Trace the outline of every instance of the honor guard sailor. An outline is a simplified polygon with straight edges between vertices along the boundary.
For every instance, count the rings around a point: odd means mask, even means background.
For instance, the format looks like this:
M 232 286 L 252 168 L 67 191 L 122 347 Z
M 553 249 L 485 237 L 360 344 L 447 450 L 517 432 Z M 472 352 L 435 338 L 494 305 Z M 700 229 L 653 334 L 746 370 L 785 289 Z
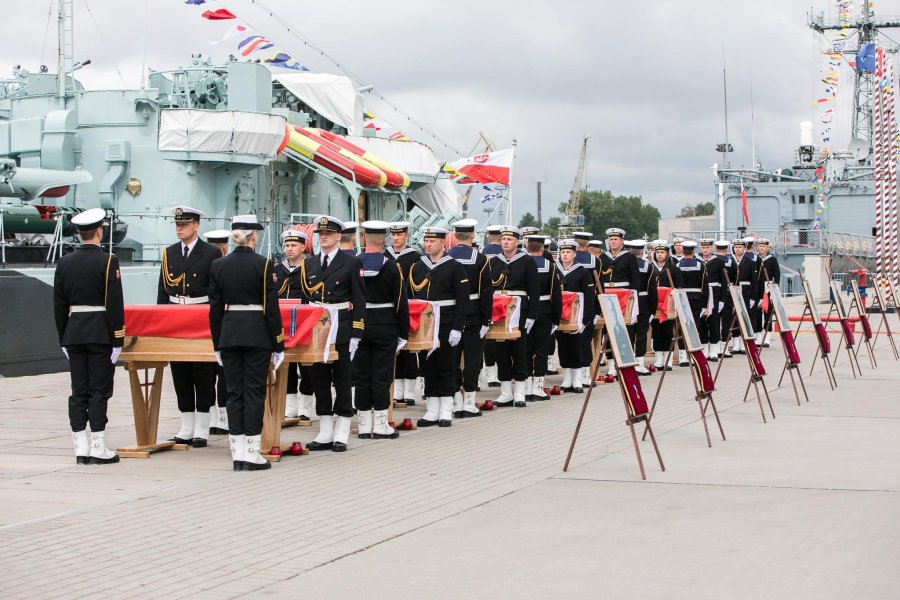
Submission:
M 734 309 L 729 286 L 738 284 L 738 267 L 733 255 L 728 252 L 731 244 L 728 240 L 717 240 L 715 244 L 717 257 L 724 263 L 721 272 L 721 293 L 717 307 L 719 311 L 720 331 L 718 350 L 719 358 L 731 358 L 732 354 L 726 343 L 734 314 Z
M 701 343 L 705 345 L 708 341 L 708 337 L 701 327 L 701 323 L 712 310 L 712 297 L 709 292 L 706 268 L 705 263 L 694 256 L 697 244 L 694 240 L 685 240 L 682 244 L 683 257 L 677 265 L 681 272 L 685 292 L 689 301 L 693 318 L 698 330 Z M 679 367 L 685 367 L 690 366 L 683 338 L 679 343 Z
M 396 357 L 394 392 L 394 401 L 403 402 L 410 406 L 415 405 L 416 380 L 419 375 L 418 354 L 414 352 L 401 351 Z M 397 262 L 404 277 L 404 281 L 408 281 L 410 269 L 420 258 L 421 254 L 416 250 L 408 246 L 410 222 L 400 221 L 390 223 L 390 232 L 391 244 L 386 247 L 385 254 Z M 411 297 L 409 287 L 405 286 L 407 297 Z
M 304 300 L 301 278 L 301 265 L 305 257 L 304 250 L 308 241 L 308 235 L 304 232 L 293 229 L 289 229 L 281 234 L 284 254 L 285 258 L 274 267 L 278 283 L 278 298 Z M 287 383 L 285 413 L 285 418 L 298 418 L 302 421 L 311 421 L 314 397 L 312 367 L 292 363 L 287 365 Z
M 209 410 L 210 418 L 209 435 L 228 435 L 228 427 L 226 403 L 227 399 L 227 389 L 223 367 L 216 363 L 216 392 L 215 401 Z M 220 252 L 223 257 L 228 254 L 228 243 L 231 231 L 227 230 L 213 230 L 204 234 L 206 241 Z
M 75 216 L 70 220 L 78 229 L 82 244 L 78 251 L 62 256 L 54 275 L 54 316 L 62 350 L 69 362 L 71 393 L 68 400 L 68 412 L 77 464 L 103 464 L 119 462 L 119 456 L 105 446 L 105 430 L 107 422 L 107 403 L 113 392 L 114 369 L 125 338 L 123 295 L 118 258 L 101 250 L 106 211 L 95 207 Z M 88 422 L 91 429 L 90 440 L 87 431 Z
M 157 304 L 195 305 L 209 303 L 208 292 L 210 268 L 213 261 L 222 257 L 221 251 L 198 238 L 200 220 L 204 213 L 188 206 L 177 206 L 172 209 L 178 242 L 164 249 L 158 289 Z M 216 391 L 215 387 L 216 371 L 214 362 L 170 362 L 170 368 L 179 410 L 181 414 L 181 428 L 172 439 L 177 443 L 206 447 L 209 431 L 209 411 L 215 401 Z
M 496 355 L 499 377 L 501 384 L 501 394 L 494 403 L 497 407 L 526 407 L 527 378 L 526 343 L 539 314 L 540 306 L 540 285 L 535 261 L 518 247 L 521 235 L 518 229 L 511 226 L 503 227 L 501 238 L 502 253 L 491 259 L 492 282 L 497 294 L 512 295 L 519 297 L 519 322 L 513 325 L 521 331 L 521 337 L 496 344 Z M 515 392 L 511 381 L 515 379 Z
M 385 241 L 389 227 L 388 222 L 372 220 L 361 223 L 365 233 L 365 251 L 357 256 L 363 270 L 366 301 L 365 328 L 354 359 L 353 368 L 359 439 L 396 439 L 400 435 L 388 422 L 388 410 L 390 406 L 390 387 L 393 380 L 395 355 L 399 353 L 406 344 L 409 336 L 409 313 L 405 282 L 399 265 L 385 254 Z
M 314 392 L 316 399 L 316 412 L 319 417 L 320 429 L 318 436 L 308 445 L 308 450 L 331 450 L 337 452 L 346 451 L 354 411 L 351 398 L 352 376 L 351 364 L 363 333 L 366 303 L 360 263 L 355 257 L 338 249 L 339 241 L 344 224 L 333 216 L 320 216 L 314 223 L 319 239 L 320 253 L 305 259 L 301 266 L 301 283 L 305 297 L 312 303 L 336 310 L 338 314 L 338 331 L 335 346 L 339 358 L 332 363 L 317 363 L 312 366 Z M 335 390 L 335 398 L 331 393 L 332 384 Z
M 653 251 L 651 266 L 655 269 L 658 281 L 658 285 L 672 289 L 679 289 L 683 287 L 682 275 L 676 264 L 672 262 L 670 254 L 670 247 L 665 240 L 659 239 L 650 243 Z M 672 357 L 670 353 L 674 332 L 674 321 L 670 319 L 662 321 L 655 318 L 652 322 L 652 339 L 654 354 L 654 364 L 652 370 L 672 370 Z
M 420 352 L 420 361 L 424 378 L 425 416 L 416 422 L 419 427 L 435 426 L 448 427 L 452 425 L 453 411 L 453 397 L 455 390 L 455 370 L 452 366 L 456 346 L 461 342 L 468 310 L 469 296 L 468 281 L 464 267 L 443 250 L 448 230 L 437 227 L 426 227 L 424 231 L 423 245 L 425 253 L 410 271 L 409 286 L 415 298 L 430 301 L 436 305 L 434 310 L 439 311 L 439 348 Z
M 496 355 L 496 343 L 492 340 L 485 340 L 484 349 L 485 381 L 488 387 L 499 387 L 500 383 L 497 372 Z M 500 244 L 501 234 L 503 227 L 500 225 L 488 225 L 485 230 L 486 243 L 481 251 L 489 261 L 495 256 L 503 252 Z
M 575 261 L 575 255 L 577 247 L 575 240 L 568 239 L 559 241 L 558 247 L 559 255 L 557 264 L 564 291 L 582 293 L 582 320 L 578 329 L 574 332 L 556 332 L 556 337 L 559 355 L 559 362 L 563 370 L 562 391 L 580 393 L 584 383 L 583 376 L 582 342 L 581 337 L 585 329 L 593 325 L 596 305 L 595 281 L 593 273 L 582 264 Z
M 629 251 L 624 250 L 624 242 L 625 230 L 614 227 L 606 230 L 608 250 L 600 254 L 599 259 L 600 263 L 601 279 L 604 289 L 622 289 L 639 290 L 640 280 L 636 257 Z M 607 354 L 608 369 L 606 380 L 610 383 L 616 374 L 615 361 L 611 352 Z M 634 323 L 628 315 L 626 320 L 630 334 L 633 330 Z
M 732 240 L 732 250 L 737 268 L 737 280 L 733 283 L 740 286 L 742 299 L 750 312 L 752 320 L 754 307 L 757 303 L 757 289 L 758 281 L 755 257 L 751 252 L 747 252 L 747 238 Z M 742 336 L 735 332 L 732 339 L 732 353 L 741 354 L 745 352 Z
M 525 239 L 526 248 L 535 264 L 540 288 L 539 307 L 535 323 L 526 340 L 526 365 L 527 375 L 525 395 L 527 401 L 545 401 L 551 398 L 544 392 L 544 378 L 547 373 L 549 355 L 553 336 L 560 324 L 562 305 L 562 286 L 555 262 L 544 257 L 544 245 L 545 237 L 541 235 L 528 235 Z
M 456 390 L 462 388 L 463 392 L 457 391 L 454 397 L 453 416 L 457 418 L 477 417 L 482 415 L 475 402 L 479 376 L 484 359 L 483 340 L 491 323 L 493 290 L 491 282 L 491 272 L 488 259 L 472 247 L 475 229 L 478 223 L 475 219 L 465 219 L 453 223 L 454 230 L 458 244 L 449 250 L 448 254 L 464 267 L 468 281 L 468 292 L 469 300 L 462 340 L 457 349 L 453 364 L 456 368 Z M 463 360 L 463 369 L 459 368 L 461 356 Z
M 209 322 L 217 361 L 224 369 L 228 394 L 227 404 L 233 469 L 237 471 L 270 469 L 271 465 L 262 455 L 260 446 L 268 376 L 273 367 L 276 371 L 284 359 L 284 333 L 277 294 L 278 284 L 272 261 L 255 252 L 259 231 L 263 229 L 255 215 L 238 215 L 232 218 L 231 238 L 235 245 L 234 252 L 212 263 L 210 275 L 209 296 L 210 303 Z
M 354 221 L 346 221 L 344 224 L 340 239 L 340 248 L 341 252 L 348 254 L 355 257 L 357 253 L 357 245 L 356 247 L 358 223 Z
M 701 244 L 707 268 L 707 279 L 713 304 L 712 310 L 707 318 L 701 322 L 700 326 L 706 328 L 708 342 L 706 352 L 710 361 L 717 362 L 721 353 L 721 317 L 724 306 L 724 296 L 727 292 L 727 286 L 724 274 L 726 268 L 731 261 L 727 254 L 728 242 L 723 240 L 719 241 L 703 240 Z M 716 252 L 707 258 L 707 252 Z M 705 245 L 707 241 L 710 245 Z
M 656 269 L 643 257 L 646 245 L 645 239 L 637 239 L 626 242 L 626 247 L 635 255 L 640 276 L 640 284 L 638 290 L 638 314 L 637 321 L 634 325 L 633 341 L 637 364 L 635 371 L 642 376 L 647 376 L 652 373 L 645 367 L 645 357 L 647 350 L 648 329 L 658 307 L 658 274 Z
M 765 238 L 761 238 L 757 241 L 758 253 L 758 262 L 760 266 L 758 276 L 759 276 L 761 293 L 759 297 L 761 301 L 764 295 L 768 293 L 768 284 L 772 283 L 779 284 L 781 275 L 780 266 L 777 259 L 774 254 L 770 253 L 771 244 L 769 240 Z M 758 345 L 765 347 L 769 347 L 769 339 L 772 329 L 772 319 L 773 311 L 770 304 L 770 308 L 764 316 L 763 322 L 760 329 L 762 333 L 758 335 L 757 340 Z
M 594 322 L 590 323 L 581 334 L 582 348 L 581 354 L 583 363 L 582 368 L 582 379 L 585 383 L 590 381 L 590 370 L 593 360 L 593 342 L 596 324 L 600 317 L 600 309 L 597 294 L 603 293 L 603 286 L 600 275 L 599 246 L 590 246 L 594 233 L 585 231 L 576 231 L 571 234 L 577 245 L 575 253 L 575 262 L 583 265 L 591 274 L 595 282 L 595 296 L 591 298 L 585 298 L 585 302 L 593 303 Z

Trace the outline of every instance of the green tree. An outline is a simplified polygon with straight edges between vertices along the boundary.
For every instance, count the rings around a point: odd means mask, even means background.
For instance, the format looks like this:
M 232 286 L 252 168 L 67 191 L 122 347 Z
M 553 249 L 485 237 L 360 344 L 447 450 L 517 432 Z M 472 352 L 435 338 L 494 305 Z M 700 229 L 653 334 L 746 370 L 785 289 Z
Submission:
M 652 239 L 657 235 L 660 216 L 659 210 L 652 205 L 644 204 L 640 196 L 614 196 L 611 191 L 601 190 L 595 191 L 586 191 L 581 195 L 580 211 L 584 216 L 584 229 L 593 233 L 595 238 L 602 239 L 605 235 L 606 228 L 617 227 L 625 230 L 627 238 L 631 239 L 645 237 Z M 559 212 L 564 212 L 566 204 L 562 204 Z
M 715 205 L 711 202 L 702 202 L 695 205 L 687 204 L 681 208 L 681 212 L 676 216 L 680 217 L 684 217 L 707 216 L 715 214 Z
M 558 235 L 558 230 L 561 220 L 559 217 L 549 217 L 546 221 L 542 229 L 542 233 L 555 237 Z
M 519 228 L 526 227 L 536 227 L 540 226 L 535 216 L 531 212 L 526 212 L 521 218 L 518 225 Z

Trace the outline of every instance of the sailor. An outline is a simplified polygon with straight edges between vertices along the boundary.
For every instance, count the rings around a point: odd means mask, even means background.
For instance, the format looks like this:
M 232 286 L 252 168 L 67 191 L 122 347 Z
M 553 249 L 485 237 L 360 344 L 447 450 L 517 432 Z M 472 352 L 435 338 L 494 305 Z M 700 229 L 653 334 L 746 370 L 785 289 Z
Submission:
M 216 399 L 209 411 L 210 417 L 209 435 L 228 435 L 228 427 L 226 403 L 227 399 L 227 389 L 223 367 L 216 363 Z M 228 254 L 228 243 L 230 236 L 230 230 L 213 230 L 204 234 L 207 243 L 217 249 L 223 257 Z
M 769 240 L 765 238 L 761 238 L 757 240 L 759 271 L 760 289 L 762 293 L 758 296 L 761 301 L 764 294 L 768 294 L 768 285 L 771 283 L 779 284 L 781 275 L 779 263 L 774 254 L 770 253 L 771 244 Z M 772 329 L 772 319 L 773 311 L 769 302 L 770 307 L 764 318 L 761 329 L 762 333 L 758 335 L 757 343 L 765 347 L 769 347 L 769 339 Z
M 198 238 L 200 220 L 204 213 L 188 206 L 177 206 L 172 209 L 178 241 L 163 251 L 158 290 L 157 304 L 195 305 L 209 303 L 208 292 L 210 267 L 213 261 L 222 257 L 221 251 Z M 181 428 L 172 439 L 177 443 L 201 447 L 206 447 L 209 433 L 209 411 L 215 402 L 216 390 L 216 373 L 215 362 L 170 362 L 170 368 L 179 410 L 181 414 Z
M 477 417 L 482 415 L 475 402 L 479 376 L 483 362 L 483 339 L 487 332 L 491 323 L 493 290 L 491 282 L 491 271 L 488 259 L 471 246 L 478 221 L 474 219 L 463 219 L 452 224 L 458 244 L 449 250 L 448 254 L 464 267 L 468 281 L 469 302 L 461 344 L 457 345 L 453 364 L 456 368 L 456 389 L 462 388 L 463 392 L 457 391 L 454 397 L 453 416 L 457 418 Z M 461 356 L 464 367 L 459 368 Z
M 304 253 L 308 240 L 308 235 L 304 232 L 294 229 L 288 229 L 281 234 L 284 255 L 284 259 L 274 267 L 278 282 L 278 297 L 282 299 L 304 300 L 301 278 L 301 266 L 305 257 Z M 314 399 L 312 366 L 302 366 L 297 363 L 291 363 L 286 366 L 287 378 L 285 418 L 295 418 L 307 422 L 311 420 Z
M 101 250 L 106 211 L 95 207 L 75 215 L 71 221 L 77 228 L 83 244 L 78 251 L 62 256 L 54 275 L 54 315 L 62 352 L 69 361 L 71 392 L 68 401 L 69 418 L 77 464 L 105 464 L 119 462 L 119 456 L 105 446 L 105 430 L 107 422 L 107 403 L 113 392 L 115 364 L 122 350 L 125 335 L 123 295 L 118 258 Z M 88 422 L 91 427 L 90 441 L 87 432 Z
M 591 299 L 596 298 L 594 277 L 591 271 L 582 264 L 575 261 L 577 243 L 572 239 L 565 239 L 558 242 L 559 254 L 557 265 L 564 291 L 582 293 L 582 319 L 576 332 L 556 332 L 556 337 L 559 355 L 559 363 L 563 370 L 562 391 L 580 393 L 584 384 L 582 375 L 583 367 L 581 334 L 589 326 L 593 326 L 596 302 Z
M 527 237 L 527 236 L 539 234 L 541 228 L 533 226 L 525 226 L 520 228 L 520 232 L 524 241 Z
M 307 256 L 301 265 L 301 283 L 305 297 L 310 303 L 323 306 L 338 315 L 338 329 L 335 347 L 339 358 L 331 363 L 315 363 L 312 367 L 313 385 L 316 402 L 316 413 L 319 417 L 320 431 L 314 440 L 307 445 L 310 451 L 331 450 L 335 452 L 346 452 L 354 412 L 351 393 L 352 383 L 351 364 L 363 334 L 366 306 L 365 293 L 359 261 L 348 253 L 340 252 L 338 247 L 344 223 L 332 216 L 319 216 L 314 222 L 315 231 L 318 235 L 320 251 L 317 255 Z M 332 398 L 332 384 L 336 394 Z
M 638 270 L 636 257 L 629 251 L 623 250 L 625 230 L 614 227 L 606 230 L 608 250 L 602 253 L 599 258 L 600 264 L 601 281 L 605 289 L 626 289 L 638 291 L 640 287 L 640 274 Z M 606 382 L 611 382 L 615 379 L 616 371 L 615 361 L 611 352 L 607 354 L 608 369 L 606 377 Z M 630 333 L 636 321 L 630 317 L 625 317 Z
M 237 215 L 232 218 L 231 240 L 236 245 L 232 253 L 214 262 L 211 267 L 209 289 L 210 310 L 209 321 L 217 361 L 224 369 L 228 394 L 229 429 L 233 466 L 236 471 L 269 469 L 272 464 L 261 455 L 261 436 L 268 378 L 271 368 L 277 371 L 284 359 L 284 333 L 277 295 L 278 284 L 273 261 L 255 253 L 259 233 L 263 228 L 254 215 Z
M 643 258 L 646 242 L 643 238 L 626 242 L 626 247 L 635 255 L 640 277 L 640 282 L 638 290 L 638 316 L 634 328 L 633 342 L 637 363 L 635 370 L 639 375 L 646 376 L 652 374 L 645 366 L 645 357 L 647 350 L 648 329 L 658 307 L 657 289 L 658 285 L 658 273 L 650 263 Z
M 414 352 L 401 351 L 396 357 L 394 392 L 393 399 L 398 402 L 403 402 L 408 406 L 415 406 L 416 379 L 419 375 L 418 354 Z M 391 244 L 386 247 L 385 254 L 397 262 L 404 277 L 404 282 L 408 280 L 410 268 L 420 259 L 421 255 L 418 251 L 408 245 L 410 222 L 399 221 L 390 223 L 390 232 Z M 409 287 L 405 286 L 407 297 L 411 297 L 409 293 Z
M 354 221 L 344 222 L 344 227 L 340 237 L 340 248 L 341 252 L 354 256 L 357 254 L 357 247 L 356 242 L 358 223 Z
M 682 274 L 684 289 L 690 304 L 693 320 L 697 327 L 701 344 L 705 345 L 708 341 L 708 337 L 700 326 L 701 320 L 705 319 L 712 310 L 712 297 L 709 290 L 705 263 L 695 257 L 697 243 L 692 240 L 686 240 L 682 243 L 683 257 L 677 265 Z M 679 343 L 679 367 L 685 367 L 690 366 L 684 341 L 685 331 Z
M 453 398 L 456 388 L 453 364 L 454 348 L 461 342 L 468 312 L 469 296 L 468 278 L 462 265 L 444 251 L 444 243 L 449 230 L 438 227 L 425 227 L 423 233 L 423 248 L 425 253 L 410 271 L 409 286 L 415 298 L 432 302 L 439 313 L 439 346 L 433 350 L 420 352 L 420 362 L 424 379 L 425 415 L 416 422 L 419 427 L 439 426 L 448 427 L 452 426 L 453 410 Z
M 732 247 L 735 262 L 737 266 L 737 279 L 734 283 L 740 286 L 743 300 L 749 311 L 753 310 L 757 302 L 757 289 L 758 281 L 755 257 L 746 251 L 747 242 L 746 238 L 733 240 Z M 745 354 L 744 345 L 739 329 L 735 329 L 732 338 L 732 354 Z
M 388 422 L 388 411 L 391 402 L 390 389 L 393 378 L 395 357 L 409 341 L 409 311 L 404 279 L 399 264 L 385 254 L 385 243 L 390 225 L 383 221 L 372 220 L 361 223 L 365 236 L 365 251 L 356 256 L 362 266 L 366 299 L 365 329 L 354 359 L 353 374 L 358 422 L 358 434 L 360 439 L 396 439 L 400 435 Z
M 544 378 L 547 374 L 548 362 L 551 347 L 550 343 L 560 324 L 562 305 L 562 286 L 555 262 L 544 257 L 545 236 L 532 234 L 525 237 L 526 250 L 535 263 L 540 290 L 539 307 L 534 325 L 526 340 L 526 363 L 527 375 L 525 395 L 527 401 L 545 401 L 551 398 L 544 392 Z
M 586 383 L 590 383 L 590 371 L 593 361 L 593 343 L 596 325 L 600 317 L 600 309 L 597 294 L 603 293 L 603 287 L 600 277 L 600 267 L 599 252 L 595 254 L 590 251 L 590 242 L 593 236 L 593 232 L 581 231 L 576 231 L 571 234 L 577 245 L 575 256 L 575 262 L 581 264 L 591 273 L 595 283 L 595 296 L 591 298 L 585 298 L 586 303 L 592 302 L 595 306 L 593 308 L 594 322 L 590 323 L 581 334 L 582 344 L 582 380 Z
M 588 253 L 597 258 L 599 257 L 603 250 L 603 241 L 595 239 L 592 239 L 588 241 L 587 249 Z
M 654 317 L 652 324 L 652 338 L 654 354 L 654 363 L 652 371 L 664 369 L 672 371 L 672 357 L 671 353 L 674 330 L 674 321 L 671 314 L 667 320 L 660 321 Z M 675 289 L 683 287 L 682 273 L 672 261 L 670 255 L 670 247 L 665 240 L 659 239 L 650 243 L 654 250 L 651 266 L 655 269 L 659 286 Z
M 502 253 L 491 259 L 492 281 L 497 294 L 519 296 L 519 322 L 513 325 L 521 331 L 521 338 L 497 343 L 496 350 L 498 373 L 501 384 L 501 394 L 494 403 L 496 407 L 525 407 L 527 379 L 526 344 L 540 310 L 540 284 L 535 263 L 527 254 L 518 248 L 521 232 L 511 225 L 503 228 L 501 239 Z M 515 393 L 512 383 L 515 378 Z
M 701 249 L 707 270 L 707 281 L 712 302 L 712 308 L 708 316 L 700 321 L 697 325 L 704 331 L 708 342 L 705 347 L 705 354 L 710 361 L 717 362 L 720 353 L 721 313 L 724 307 L 723 300 L 723 294 L 728 291 L 725 282 L 724 271 L 731 258 L 727 256 L 718 254 L 720 246 L 723 253 L 727 251 L 728 241 L 716 241 L 705 239 L 701 242 Z M 712 254 L 714 246 L 716 254 Z
M 671 255 L 670 260 L 676 265 L 683 257 L 683 243 L 685 240 L 685 238 L 680 236 L 675 236 L 672 241 L 671 251 Z
M 500 387 L 500 382 L 498 376 L 496 362 L 496 342 L 492 340 L 485 340 L 484 349 L 484 362 L 485 366 L 484 370 L 486 383 L 487 387 Z M 486 242 L 481 252 L 486 258 L 490 259 L 503 252 L 500 245 L 501 233 L 504 226 L 498 225 L 488 225 L 485 231 Z
M 720 331 L 718 350 L 719 358 L 731 358 L 732 355 L 726 341 L 729 335 L 734 315 L 734 309 L 729 286 L 738 284 L 738 275 L 737 264 L 732 256 L 728 251 L 731 244 L 728 240 L 717 240 L 715 244 L 717 257 L 724 263 L 720 274 L 721 292 L 717 308 L 719 309 Z
M 546 374 L 556 374 L 558 371 L 556 365 L 556 336 L 550 336 L 547 349 L 548 356 Z M 557 259 L 558 251 L 558 247 L 551 237 L 544 236 L 543 248 L 544 248 L 542 256 L 548 261 L 555 263 Z

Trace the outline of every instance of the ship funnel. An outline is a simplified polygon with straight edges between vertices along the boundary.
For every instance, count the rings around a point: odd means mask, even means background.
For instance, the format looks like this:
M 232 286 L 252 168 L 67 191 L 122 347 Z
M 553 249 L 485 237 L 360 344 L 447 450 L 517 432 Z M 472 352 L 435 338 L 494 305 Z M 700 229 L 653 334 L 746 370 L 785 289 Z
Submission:
M 814 144 L 813 125 L 811 121 L 802 121 L 800 124 L 800 146 L 813 146 Z
M 7 197 L 17 197 L 27 200 L 42 196 L 51 197 L 59 197 L 65 195 L 71 186 L 90 182 L 92 178 L 90 173 L 82 170 L 74 171 L 54 170 L 35 168 L 17 168 L 7 163 L 0 167 L 0 196 Z

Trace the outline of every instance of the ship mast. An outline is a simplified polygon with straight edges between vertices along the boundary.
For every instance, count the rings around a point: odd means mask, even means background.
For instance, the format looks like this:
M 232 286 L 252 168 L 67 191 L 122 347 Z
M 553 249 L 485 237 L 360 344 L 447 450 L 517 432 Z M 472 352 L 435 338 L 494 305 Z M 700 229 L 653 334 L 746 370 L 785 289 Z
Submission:
M 879 29 L 900 28 L 900 18 L 893 17 L 876 20 L 869 2 L 863 2 L 861 12 L 855 22 L 850 22 L 838 20 L 826 21 L 823 12 L 816 15 L 808 15 L 808 27 L 824 35 L 826 31 L 854 30 L 843 39 L 848 40 L 855 35 L 858 40 L 855 49 L 845 43 L 841 53 L 853 60 L 858 53 L 868 44 L 876 44 L 889 54 L 897 54 L 898 45 L 884 35 L 879 36 Z M 854 69 L 853 117 L 851 124 L 851 140 L 859 140 L 866 146 L 872 149 L 874 134 L 874 104 L 876 81 L 876 74 Z
M 67 75 L 73 72 L 74 51 L 73 46 L 73 0 L 58 0 L 58 97 L 62 108 L 65 108 L 66 96 L 70 88 Z M 70 90 L 74 93 L 74 79 Z

